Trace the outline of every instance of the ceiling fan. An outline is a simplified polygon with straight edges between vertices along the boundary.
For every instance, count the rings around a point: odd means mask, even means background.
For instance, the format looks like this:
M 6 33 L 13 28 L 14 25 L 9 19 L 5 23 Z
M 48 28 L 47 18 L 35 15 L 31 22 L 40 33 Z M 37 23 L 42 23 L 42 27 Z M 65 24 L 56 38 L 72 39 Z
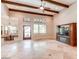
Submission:
M 45 4 L 44 0 L 41 0 L 41 4 L 39 8 L 41 10 L 44 12 L 46 8 L 47 9 L 51 9 L 49 7 L 45 7 L 46 3 Z

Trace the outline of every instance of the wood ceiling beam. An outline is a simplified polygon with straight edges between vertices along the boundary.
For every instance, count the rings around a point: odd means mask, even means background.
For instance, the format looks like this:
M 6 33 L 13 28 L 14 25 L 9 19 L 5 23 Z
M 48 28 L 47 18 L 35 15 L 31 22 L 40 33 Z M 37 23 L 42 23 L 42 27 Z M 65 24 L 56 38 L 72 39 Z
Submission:
M 35 6 L 25 4 L 14 2 L 10 1 L 6 1 L 2 0 L 4 1 L 1 0 L 1 2 L 11 4 L 21 6 L 32 8 L 37 9 L 40 8 Z M 58 11 L 47 9 L 44 10 L 47 11 L 55 13 L 59 13 L 59 11 Z
M 45 1 L 56 5 L 68 8 L 70 6 L 56 1 L 54 0 L 43 0 Z
M 34 12 L 21 10 L 13 9 L 9 8 L 9 11 L 12 11 L 25 13 L 34 14 L 46 16 L 50 16 L 53 17 L 53 15 L 46 14 Z

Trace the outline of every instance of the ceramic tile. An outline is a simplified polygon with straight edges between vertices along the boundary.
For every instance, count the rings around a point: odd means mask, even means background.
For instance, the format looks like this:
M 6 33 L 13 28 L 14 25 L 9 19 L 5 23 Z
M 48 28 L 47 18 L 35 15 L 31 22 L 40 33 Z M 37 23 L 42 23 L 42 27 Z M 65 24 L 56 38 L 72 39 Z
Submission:
M 2 56 L 1 54 L 2 59 L 78 59 L 76 58 L 77 56 L 77 52 L 76 47 L 73 47 L 63 43 L 59 42 L 55 40 L 45 40 L 41 41 L 43 40 L 38 41 L 24 40 L 23 41 L 15 42 L 10 43 L 12 42 L 8 42 L 4 45 L 3 45 L 1 49 L 3 50 L 1 50 Z

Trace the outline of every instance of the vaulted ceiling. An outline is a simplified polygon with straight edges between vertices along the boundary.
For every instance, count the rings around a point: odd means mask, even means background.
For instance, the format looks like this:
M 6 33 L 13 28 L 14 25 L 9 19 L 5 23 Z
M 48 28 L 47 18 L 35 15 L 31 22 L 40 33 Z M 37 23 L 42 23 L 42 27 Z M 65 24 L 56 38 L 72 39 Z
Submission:
M 36 14 L 43 15 L 51 16 L 57 14 L 62 10 L 68 8 L 69 8 L 70 5 L 76 2 L 76 0 L 43 0 L 45 4 L 44 7 L 45 7 L 44 12 L 38 8 L 41 6 L 41 0 L 2 0 L 2 2 L 6 4 L 10 11 L 24 12 L 25 14 L 25 12 L 28 13 Z

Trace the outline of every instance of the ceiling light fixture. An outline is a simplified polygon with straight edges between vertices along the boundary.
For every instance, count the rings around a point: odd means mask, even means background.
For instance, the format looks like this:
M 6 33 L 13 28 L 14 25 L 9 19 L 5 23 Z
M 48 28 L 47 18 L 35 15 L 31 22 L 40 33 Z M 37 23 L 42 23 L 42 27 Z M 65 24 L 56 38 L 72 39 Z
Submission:
M 41 8 L 39 9 L 44 10 L 44 7 L 42 6 L 39 7 Z
M 44 0 L 41 0 L 41 6 L 39 8 L 40 10 L 44 10 L 43 1 Z
M 41 1 L 41 5 L 40 5 L 39 9 L 42 10 L 43 14 L 45 12 L 43 11 L 50 9 L 49 7 L 46 7 L 46 2 L 43 0 L 39 0 Z

